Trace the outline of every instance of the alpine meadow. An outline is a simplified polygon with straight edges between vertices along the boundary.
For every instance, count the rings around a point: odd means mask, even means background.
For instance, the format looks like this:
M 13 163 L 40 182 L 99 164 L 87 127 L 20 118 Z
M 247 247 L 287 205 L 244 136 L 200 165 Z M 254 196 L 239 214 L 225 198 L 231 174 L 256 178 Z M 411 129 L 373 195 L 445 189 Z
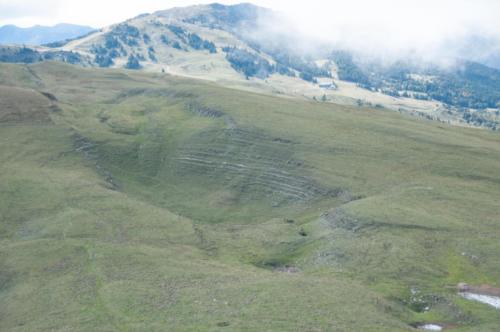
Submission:
M 75 35 L 61 41 L 27 45 L 10 35 L 9 43 L 0 45 L 0 331 L 442 331 L 500 331 L 500 70 L 487 61 L 477 58 L 458 58 L 449 66 L 407 59 L 388 63 L 333 44 L 311 40 L 309 50 L 297 50 L 304 37 L 284 35 L 275 31 L 263 36 L 262 31 L 271 21 L 281 19 L 274 11 L 250 4 L 213 4 L 182 7 L 140 15 L 127 21 Z

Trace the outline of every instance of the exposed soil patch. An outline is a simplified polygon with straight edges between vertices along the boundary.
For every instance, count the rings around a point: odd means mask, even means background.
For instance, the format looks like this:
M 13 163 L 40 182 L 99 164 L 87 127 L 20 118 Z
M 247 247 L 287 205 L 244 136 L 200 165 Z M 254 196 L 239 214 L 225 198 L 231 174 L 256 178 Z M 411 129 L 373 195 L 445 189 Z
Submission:
M 483 285 L 477 286 L 469 285 L 465 283 L 461 283 L 457 285 L 457 288 L 459 292 L 466 292 L 473 293 L 481 295 L 493 296 L 500 297 L 500 288 L 496 288 L 488 285 Z

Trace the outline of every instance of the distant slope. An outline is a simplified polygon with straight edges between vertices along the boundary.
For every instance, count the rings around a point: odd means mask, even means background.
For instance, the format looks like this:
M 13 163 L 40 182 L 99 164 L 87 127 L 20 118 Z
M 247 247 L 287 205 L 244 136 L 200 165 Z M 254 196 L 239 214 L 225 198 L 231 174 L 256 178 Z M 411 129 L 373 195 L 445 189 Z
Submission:
M 500 119 L 498 110 L 500 109 L 500 70 L 476 62 L 460 60 L 454 60 L 453 66 L 443 67 L 430 63 L 414 62 L 410 59 L 399 61 L 389 65 L 383 65 L 376 60 L 368 61 L 356 61 L 352 55 L 346 52 L 334 52 L 330 57 L 337 65 L 337 71 L 340 78 L 357 84 L 362 87 L 372 91 L 378 91 L 396 98 L 411 98 L 423 100 L 434 100 L 442 102 L 446 107 L 446 111 L 440 115 L 444 117 L 453 113 L 467 123 L 496 129 L 500 129 Z
M 416 66 L 403 63 L 396 63 L 388 67 L 379 60 L 362 59 L 364 64 L 357 63 L 353 53 L 337 49 L 332 45 L 319 45 L 313 40 L 306 40 L 291 33 L 272 32 L 268 25 L 279 25 L 280 17 L 271 10 L 250 4 L 230 5 L 211 4 L 176 8 L 138 16 L 80 37 L 46 44 L 31 51 L 24 48 L 0 48 L 0 61 L 29 63 L 48 60 L 56 60 L 74 64 L 107 68 L 122 68 L 175 75 L 212 81 L 227 87 L 289 97 L 362 106 L 376 106 L 456 125 L 484 127 L 494 130 L 500 128 L 500 71 L 474 62 L 456 61 L 459 65 L 445 70 L 435 65 Z M 308 47 L 297 47 L 304 44 Z
M 75 38 L 86 34 L 94 30 L 94 29 L 88 26 L 83 26 L 71 24 L 58 24 L 54 26 L 41 26 L 37 25 L 29 28 L 23 28 L 12 25 L 7 25 L 0 27 L 0 44 L 16 44 L 37 45 Z
M 121 23 L 104 28 L 88 36 L 64 43 L 58 43 L 51 49 L 75 52 L 92 61 L 95 66 L 107 68 L 125 68 L 153 72 L 164 72 L 179 76 L 191 77 L 213 81 L 229 87 L 283 96 L 289 96 L 355 105 L 362 100 L 364 104 L 380 105 L 397 111 L 403 104 L 406 109 L 424 112 L 431 112 L 442 107 L 439 102 L 410 99 L 402 100 L 360 88 L 354 84 L 338 81 L 335 73 L 336 67 L 334 61 L 305 56 L 284 40 L 278 44 L 270 41 L 280 39 L 274 36 L 267 42 L 252 34 L 260 29 L 261 19 L 272 20 L 275 14 L 271 10 L 249 4 L 228 6 L 217 4 L 177 8 L 141 15 Z

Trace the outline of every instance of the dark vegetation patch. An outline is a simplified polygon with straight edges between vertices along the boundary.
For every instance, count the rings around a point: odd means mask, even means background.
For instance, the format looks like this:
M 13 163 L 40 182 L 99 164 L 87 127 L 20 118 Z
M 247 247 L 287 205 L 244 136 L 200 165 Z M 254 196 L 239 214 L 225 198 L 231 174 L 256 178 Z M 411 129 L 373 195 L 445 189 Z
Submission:
M 234 47 L 224 47 L 223 50 L 226 54 L 226 58 L 230 63 L 233 68 L 237 71 L 244 74 L 247 79 L 251 77 L 257 77 L 263 79 L 267 77 L 275 72 L 275 68 L 265 59 L 256 54 L 250 52 L 245 50 Z
M 299 71 L 299 77 L 308 82 L 317 83 L 316 77 L 331 77 L 330 72 L 325 69 L 320 68 L 312 61 L 305 61 L 300 57 L 282 53 L 278 51 L 273 52 L 272 50 L 266 52 L 271 55 L 276 62 L 275 64 L 271 64 L 259 54 L 260 49 L 257 49 L 257 53 L 252 52 L 242 49 L 228 46 L 223 48 L 223 51 L 226 52 L 226 58 L 235 70 L 244 74 L 247 78 L 252 77 L 257 77 L 263 79 L 274 73 L 295 77 L 295 71 Z
M 28 64 L 33 63 L 49 60 L 59 61 L 72 64 L 80 64 L 84 62 L 84 60 L 80 54 L 70 51 L 52 51 L 40 52 L 30 48 L 24 47 L 0 47 L 0 62 L 17 63 L 24 63 Z
M 258 261 L 255 265 L 258 267 L 266 269 L 275 270 L 285 268 L 289 265 L 288 264 L 287 260 L 277 259 L 268 259 L 270 260 L 266 260 Z
M 211 53 L 217 53 L 216 47 L 214 43 L 210 41 L 202 39 L 199 35 L 189 32 L 183 28 L 175 25 L 167 25 L 167 28 L 179 38 L 183 43 L 188 45 L 196 50 L 207 50 Z M 167 37 L 161 39 L 165 44 L 169 44 Z M 180 49 L 180 44 L 175 45 L 175 43 L 172 43 L 172 47 Z
M 120 43 L 116 48 L 109 48 L 105 46 L 93 46 L 90 51 L 95 54 L 95 62 L 101 67 L 108 67 L 114 64 L 114 59 L 118 57 L 125 56 L 127 55 L 127 53 Z
M 312 82 L 313 83 L 317 83 L 317 81 L 315 77 L 310 73 L 306 72 L 301 72 L 299 76 L 302 79 L 306 81 Z
M 113 58 L 107 55 L 96 54 L 94 61 L 99 67 L 106 68 L 111 66 L 115 64 L 114 63 Z
M 468 108 L 476 109 L 495 108 L 500 107 L 500 70 L 492 68 L 473 62 L 463 62 L 451 68 L 444 69 L 431 65 L 420 67 L 401 61 L 388 66 L 384 66 L 373 63 L 360 65 L 355 61 L 349 52 L 338 51 L 331 54 L 330 58 L 336 62 L 340 79 L 356 83 L 361 87 L 396 97 L 407 97 L 424 100 L 436 100 L 457 108 L 463 115 L 463 119 L 468 123 L 485 126 L 494 126 L 498 123 L 487 123 L 493 121 L 483 114 L 467 111 Z M 415 74 L 432 77 L 432 79 L 426 80 L 417 79 L 411 74 Z
M 172 47 L 175 49 L 182 50 L 182 48 L 181 44 L 177 41 L 173 41 L 172 43 Z
M 317 77 L 331 77 L 331 74 L 328 68 L 324 66 L 322 67 L 318 66 L 312 58 L 304 56 L 297 52 L 289 45 L 283 42 L 271 43 L 255 39 L 248 38 L 247 36 L 239 36 L 244 40 L 256 51 L 259 53 L 263 52 L 271 56 L 276 63 L 275 65 L 275 72 L 284 75 L 295 77 L 297 71 L 300 78 L 313 83 L 317 83 Z
M 167 25 L 167 28 L 179 38 L 183 40 L 184 40 L 187 33 L 187 31 L 183 28 L 179 26 L 173 25 Z
M 51 101 L 54 102 L 58 101 L 58 100 L 54 94 L 47 92 L 40 92 L 40 93 Z
M 82 56 L 78 53 L 70 51 L 60 51 L 50 52 L 51 51 L 42 53 L 43 57 L 43 60 L 47 60 L 60 61 L 71 64 L 79 64 L 83 63 L 83 61 Z
M 127 52 L 125 49 L 124 44 L 132 47 L 139 46 L 139 42 L 142 36 L 144 41 L 150 40 L 148 34 L 141 35 L 139 29 L 126 23 L 122 23 L 117 26 L 111 31 L 104 35 L 104 45 L 92 45 L 91 51 L 95 56 L 94 62 L 101 67 L 111 67 L 114 63 L 114 59 L 123 56 L 127 56 Z M 135 69 L 134 67 L 129 69 Z
M 156 52 L 153 46 L 149 46 L 151 47 L 148 47 L 148 55 L 151 61 L 153 62 L 157 62 L 157 59 L 155 54 Z
M 25 47 L 20 48 L 18 47 L 2 47 L 0 50 L 0 62 L 23 63 L 33 63 L 38 62 L 43 60 L 43 59 L 40 53 L 32 49 Z
M 366 87 L 370 87 L 370 80 L 366 74 L 355 64 L 351 54 L 347 52 L 341 51 L 337 51 L 332 53 L 331 58 L 337 66 L 338 70 L 339 79 L 351 82 L 357 83 L 361 86 Z
M 141 36 L 140 31 L 137 27 L 133 26 L 130 25 L 126 23 L 122 23 L 117 26 L 111 31 L 111 35 L 117 37 L 121 41 L 126 44 L 130 46 L 138 46 L 138 40 Z
M 125 63 L 125 68 L 130 69 L 137 70 L 142 68 L 141 63 L 140 65 L 139 57 L 136 55 L 130 55 L 128 59 L 126 65 Z
M 318 77 L 330 77 L 331 73 L 325 68 L 318 67 L 315 62 L 310 59 L 304 59 L 303 57 L 293 54 L 293 52 L 285 52 L 280 49 L 270 49 L 269 54 L 273 56 L 273 58 L 280 66 L 277 71 L 282 74 L 286 74 L 292 76 L 291 72 L 287 71 L 286 68 L 290 68 L 296 70 L 302 74 L 301 78 L 310 81 L 316 81 L 315 78 Z M 285 68 L 280 71 L 279 68 Z
M 197 50 L 201 50 L 203 49 L 207 50 L 211 53 L 217 53 L 216 48 L 214 43 L 203 39 L 197 35 L 191 32 L 188 36 L 188 45 Z

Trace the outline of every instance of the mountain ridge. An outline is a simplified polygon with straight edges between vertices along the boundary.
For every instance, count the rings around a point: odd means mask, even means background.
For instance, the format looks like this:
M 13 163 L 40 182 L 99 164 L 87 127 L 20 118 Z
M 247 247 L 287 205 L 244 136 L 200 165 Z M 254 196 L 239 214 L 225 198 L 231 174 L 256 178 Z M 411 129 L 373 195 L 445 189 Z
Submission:
M 500 128 L 500 88 L 500 71 L 489 67 L 471 62 L 464 62 L 465 72 L 458 65 L 455 69 L 443 70 L 435 66 L 420 68 L 400 62 L 386 68 L 378 64 L 367 66 L 358 62 L 350 52 L 336 49 L 331 45 L 321 45 L 312 40 L 307 40 L 312 51 L 306 52 L 295 46 L 304 42 L 292 33 L 283 34 L 279 31 L 266 30 L 269 25 L 279 25 L 280 17 L 271 10 L 248 3 L 227 6 L 215 4 L 180 7 L 140 15 L 125 21 L 101 29 L 81 38 L 48 44 L 46 48 L 39 48 L 39 59 L 67 59 L 85 66 L 123 68 L 165 73 L 214 81 L 226 86 L 280 95 L 361 106 L 377 106 L 457 125 L 484 127 L 492 129 Z M 5 59 L 14 58 L 11 49 Z M 480 77 L 493 78 L 479 82 Z M 427 77 L 425 82 L 420 77 Z
M 0 27 L 0 44 L 15 44 L 38 45 L 79 37 L 95 30 L 95 29 L 89 26 L 71 24 L 69 23 L 59 23 L 52 26 L 35 25 L 35 26 L 25 28 L 10 24 Z

